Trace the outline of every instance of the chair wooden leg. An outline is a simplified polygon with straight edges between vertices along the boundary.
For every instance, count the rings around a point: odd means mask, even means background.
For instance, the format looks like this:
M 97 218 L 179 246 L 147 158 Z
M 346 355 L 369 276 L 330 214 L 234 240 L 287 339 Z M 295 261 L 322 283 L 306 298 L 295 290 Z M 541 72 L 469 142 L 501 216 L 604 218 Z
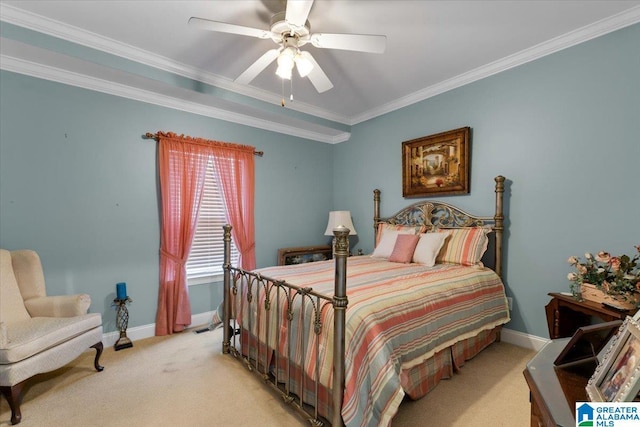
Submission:
M 11 420 L 12 425 L 15 425 L 21 422 L 21 413 L 20 406 L 22 398 L 22 390 L 26 382 L 26 380 L 12 386 L 0 386 L 0 392 L 7 400 L 12 413 Z
M 27 380 L 26 380 L 12 386 L 0 386 L 0 394 L 4 396 L 7 400 L 12 413 L 11 420 L 12 426 L 20 423 L 22 418 L 21 413 L 20 406 L 22 399 L 22 391 Z M 101 371 L 105 368 L 99 364 L 99 359 L 103 351 L 103 342 L 99 342 L 90 347 L 96 349 L 96 355 L 94 361 L 94 366 L 97 371 Z
M 96 370 L 100 372 L 105 368 L 99 364 L 99 358 L 100 358 L 103 351 L 103 342 L 99 342 L 90 347 L 96 349 L 96 355 L 94 361 L 94 366 Z

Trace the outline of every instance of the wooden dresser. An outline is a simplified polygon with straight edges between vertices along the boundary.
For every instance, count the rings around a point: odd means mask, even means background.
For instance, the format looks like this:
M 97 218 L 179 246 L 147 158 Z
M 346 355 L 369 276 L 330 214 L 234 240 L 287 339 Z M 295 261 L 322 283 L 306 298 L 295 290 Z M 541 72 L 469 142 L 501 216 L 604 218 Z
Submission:
M 569 342 L 570 338 L 563 338 L 550 341 L 531 360 L 527 365 L 523 373 L 530 390 L 531 412 L 531 427 L 545 426 L 554 427 L 558 426 L 567 427 L 575 427 L 575 401 L 589 401 L 585 388 L 588 381 L 595 369 L 596 365 L 594 360 L 568 367 L 559 368 L 554 365 L 555 359 Z

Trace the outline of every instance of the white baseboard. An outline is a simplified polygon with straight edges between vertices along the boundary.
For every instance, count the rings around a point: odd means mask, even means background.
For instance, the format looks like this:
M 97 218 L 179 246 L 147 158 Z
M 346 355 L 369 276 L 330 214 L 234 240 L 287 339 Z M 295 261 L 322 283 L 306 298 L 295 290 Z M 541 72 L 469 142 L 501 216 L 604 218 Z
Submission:
M 501 340 L 508 343 L 537 351 L 538 351 L 550 340 L 505 328 L 503 328 L 501 334 Z M 127 336 L 133 341 L 155 336 L 155 323 L 127 329 Z M 209 324 L 215 311 L 210 311 L 193 315 L 192 316 L 191 326 L 204 325 Z M 119 332 L 116 331 L 103 334 L 103 343 L 105 347 L 114 346 L 119 336 Z
M 526 348 L 538 351 L 549 341 L 548 339 L 524 333 L 512 330 L 506 328 L 502 328 L 501 335 L 501 340 L 508 343 L 516 345 L 520 347 Z
M 140 339 L 149 338 L 155 336 L 155 323 L 151 324 L 145 325 L 127 329 L 126 333 L 128 338 L 133 342 Z M 214 311 L 210 311 L 209 312 L 199 313 L 191 316 L 191 326 L 204 325 L 210 324 Z M 114 331 L 103 334 L 103 343 L 105 347 L 114 346 L 119 337 L 119 331 Z

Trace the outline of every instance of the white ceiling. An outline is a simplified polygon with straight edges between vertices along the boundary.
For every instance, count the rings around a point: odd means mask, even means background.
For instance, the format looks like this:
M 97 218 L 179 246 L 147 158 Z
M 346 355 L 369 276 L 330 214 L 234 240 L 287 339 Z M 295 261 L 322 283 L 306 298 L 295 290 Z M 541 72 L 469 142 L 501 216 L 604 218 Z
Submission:
M 340 50 L 318 49 L 309 44 L 302 48 L 312 53 L 334 85 L 331 90 L 319 95 L 308 81 L 294 74 L 293 84 L 294 102 L 286 107 L 347 124 L 354 124 L 464 84 L 640 21 L 640 1 L 390 1 L 316 0 L 309 15 L 311 32 L 373 34 L 387 35 L 387 49 L 382 55 Z M 242 1 L 95 1 L 2 1 L 1 20 L 95 48 L 273 103 L 278 103 L 282 95 L 282 81 L 275 76 L 275 62 L 246 87 L 232 81 L 266 51 L 276 46 L 273 41 L 201 30 L 186 25 L 191 16 L 268 30 L 271 16 L 285 8 L 285 2 L 276 0 Z M 285 93 L 288 99 L 289 88 L 287 83 Z

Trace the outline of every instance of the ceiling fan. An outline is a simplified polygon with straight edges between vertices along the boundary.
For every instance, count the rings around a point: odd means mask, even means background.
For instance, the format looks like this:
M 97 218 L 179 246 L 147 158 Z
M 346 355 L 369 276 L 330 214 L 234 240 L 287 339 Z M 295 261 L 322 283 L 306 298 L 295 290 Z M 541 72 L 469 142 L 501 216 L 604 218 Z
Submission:
M 301 77 L 307 77 L 319 93 L 325 92 L 334 86 L 313 57 L 308 51 L 301 51 L 301 47 L 308 43 L 318 48 L 336 49 L 374 53 L 383 53 L 386 47 L 386 36 L 380 35 L 310 33 L 310 25 L 307 19 L 314 0 L 288 0 L 285 11 L 272 16 L 270 30 L 265 30 L 194 17 L 189 18 L 189 25 L 211 31 L 222 32 L 266 39 L 270 38 L 280 47 L 269 50 L 240 75 L 235 81 L 247 85 L 276 59 L 278 66 L 276 74 L 284 79 L 291 79 L 294 65 Z

